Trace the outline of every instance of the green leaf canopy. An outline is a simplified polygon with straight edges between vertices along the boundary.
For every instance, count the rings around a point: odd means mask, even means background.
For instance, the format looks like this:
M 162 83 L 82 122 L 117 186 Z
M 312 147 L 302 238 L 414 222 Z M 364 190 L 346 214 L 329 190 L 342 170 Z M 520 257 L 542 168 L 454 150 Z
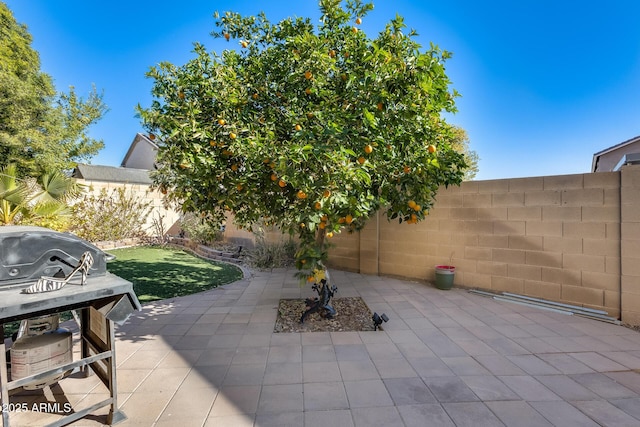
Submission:
M 406 33 L 402 17 L 396 17 L 372 40 L 358 26 L 374 6 L 357 1 L 322 0 L 320 23 L 315 28 L 308 19 L 290 18 L 272 25 L 263 14 L 249 17 L 229 12 L 218 17 L 213 35 L 238 45 L 219 54 L 207 52 L 203 45 L 195 44 L 195 57 L 181 67 L 164 62 L 147 73 L 154 81 L 152 106 L 139 111 L 149 131 L 159 137 L 158 170 L 155 175 L 156 184 L 187 212 L 198 212 L 209 221 L 221 222 L 230 211 L 239 225 L 249 228 L 265 221 L 301 238 L 297 267 L 310 268 L 326 256 L 324 238 L 344 229 L 358 230 L 375 211 L 384 209 L 389 218 L 414 224 L 426 216 L 440 185 L 460 184 L 466 167 L 464 156 L 452 148 L 456 130 L 442 118 L 442 112 L 455 112 L 455 93 L 444 70 L 450 54 L 433 45 L 424 50 L 414 41 L 414 31 Z

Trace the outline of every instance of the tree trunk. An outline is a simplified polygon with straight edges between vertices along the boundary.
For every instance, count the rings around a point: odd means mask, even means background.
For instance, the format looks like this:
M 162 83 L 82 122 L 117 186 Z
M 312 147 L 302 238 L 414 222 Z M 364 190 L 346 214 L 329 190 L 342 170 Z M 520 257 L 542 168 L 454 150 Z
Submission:
M 326 235 L 326 229 L 322 229 L 318 228 L 316 235 L 316 244 L 319 250 L 322 252 L 324 251 L 324 243 Z

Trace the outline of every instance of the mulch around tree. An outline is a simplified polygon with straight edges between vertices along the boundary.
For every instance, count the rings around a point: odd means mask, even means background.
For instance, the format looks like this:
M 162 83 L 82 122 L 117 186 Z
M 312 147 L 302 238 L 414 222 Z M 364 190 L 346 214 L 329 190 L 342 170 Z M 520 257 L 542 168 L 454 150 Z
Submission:
M 320 310 L 307 316 L 304 323 L 300 323 L 301 317 L 306 308 L 304 299 L 281 299 L 279 303 L 277 320 L 273 332 L 335 332 L 358 331 L 374 331 L 374 325 L 372 319 L 372 313 L 361 297 L 342 297 L 332 299 L 330 304 L 338 313 L 331 319 L 322 317 L 324 310 Z

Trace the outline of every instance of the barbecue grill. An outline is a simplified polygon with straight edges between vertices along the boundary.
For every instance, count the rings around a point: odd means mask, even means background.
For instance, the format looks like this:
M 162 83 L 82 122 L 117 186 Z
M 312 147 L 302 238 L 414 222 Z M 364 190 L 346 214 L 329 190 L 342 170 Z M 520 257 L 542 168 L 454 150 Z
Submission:
M 89 251 L 93 257 L 94 261 L 90 271 L 92 277 L 103 276 L 107 273 L 106 264 L 110 256 L 92 244 L 68 233 L 62 233 L 40 227 L 22 226 L 5 226 L 0 228 L 0 289 L 12 285 L 22 285 L 36 281 L 42 276 L 66 275 L 73 269 L 84 252 Z
M 5 340 L 0 340 L 0 405 L 4 408 L 10 408 L 9 395 L 11 391 L 49 385 L 52 377 L 56 381 L 78 370 L 89 373 L 88 367 L 98 376 L 110 392 L 110 398 L 81 410 L 73 408 L 73 412 L 50 426 L 65 425 L 83 417 L 101 407 L 110 406 L 107 424 L 114 424 L 127 418 L 117 407 L 114 323 L 121 324 L 136 310 L 141 308 L 131 283 L 107 271 L 107 261 L 114 258 L 90 243 L 68 233 L 62 233 L 40 227 L 20 226 L 2 226 L 0 230 L 0 335 L 4 338 L 4 324 L 11 321 L 21 321 L 23 326 L 31 322 L 37 326 L 28 328 L 25 338 L 18 337 L 13 345 L 27 361 L 32 360 L 30 351 L 42 345 L 40 353 L 47 351 L 55 345 L 65 350 L 67 336 L 59 330 L 51 331 L 38 327 L 50 322 L 48 316 L 55 318 L 58 313 L 71 310 L 78 314 L 81 349 L 81 359 L 73 361 L 65 354 L 55 357 L 55 362 L 39 360 L 31 366 L 20 366 L 20 375 L 10 375 L 7 367 Z M 9 427 L 9 411 L 2 411 L 3 427 Z M 83 280 L 71 280 L 78 271 L 84 274 L 78 276 Z M 41 283 L 55 286 L 43 286 L 34 291 L 34 286 Z

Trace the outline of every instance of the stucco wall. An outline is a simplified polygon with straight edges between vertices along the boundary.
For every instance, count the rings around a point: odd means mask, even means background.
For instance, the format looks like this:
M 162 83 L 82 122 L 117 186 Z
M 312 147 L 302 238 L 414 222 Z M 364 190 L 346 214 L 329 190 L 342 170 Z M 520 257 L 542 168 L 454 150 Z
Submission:
M 640 166 L 628 166 L 616 172 L 465 182 L 459 187 L 440 189 L 435 206 L 426 220 L 418 224 L 400 224 L 388 221 L 383 214 L 371 219 L 363 231 L 349 235 L 345 233 L 332 240 L 336 246 L 330 253 L 330 264 L 337 267 L 369 274 L 391 275 L 429 281 L 434 280 L 435 265 L 451 263 L 456 266 L 455 286 L 510 292 L 604 310 L 614 317 L 622 316 L 623 321 L 640 324 Z
M 640 152 L 640 140 L 631 143 L 607 152 L 599 156 L 597 163 L 595 166 L 595 172 L 604 172 L 613 171 L 614 169 L 625 155 Z

